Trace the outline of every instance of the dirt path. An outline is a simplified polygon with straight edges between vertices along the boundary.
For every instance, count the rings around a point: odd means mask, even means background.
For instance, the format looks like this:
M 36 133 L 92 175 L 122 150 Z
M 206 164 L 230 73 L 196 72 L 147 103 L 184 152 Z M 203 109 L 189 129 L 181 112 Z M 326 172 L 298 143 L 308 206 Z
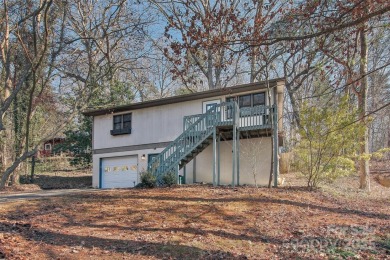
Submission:
M 59 196 L 77 193 L 84 192 L 98 191 L 100 190 L 88 189 L 58 189 L 56 190 L 43 190 L 31 192 L 22 192 L 7 194 L 0 194 L 0 204 L 17 201 L 26 200 L 40 199 L 48 197 Z

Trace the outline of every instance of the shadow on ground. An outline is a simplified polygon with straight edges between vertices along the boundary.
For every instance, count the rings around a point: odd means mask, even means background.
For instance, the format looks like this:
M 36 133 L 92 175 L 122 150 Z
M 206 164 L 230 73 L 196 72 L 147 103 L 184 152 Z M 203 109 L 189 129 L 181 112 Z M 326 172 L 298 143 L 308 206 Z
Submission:
M 37 175 L 34 179 L 33 184 L 37 185 L 42 189 L 69 189 L 88 188 L 92 186 L 92 176 L 65 176 L 45 175 Z M 24 176 L 21 176 L 21 184 L 31 184 L 30 180 Z
M 247 259 L 244 255 L 236 256 L 230 253 L 219 250 L 205 250 L 192 246 L 181 245 L 173 243 L 163 243 L 144 241 L 140 241 L 125 239 L 114 239 L 89 236 L 74 235 L 61 233 L 35 228 L 28 224 L 17 224 L 11 225 L 8 223 L 0 223 L 0 230 L 17 232 L 29 240 L 30 240 L 49 245 L 68 246 L 70 248 L 81 247 L 83 248 L 94 249 L 98 248 L 109 253 L 126 253 L 136 255 L 153 256 L 158 258 L 181 259 Z

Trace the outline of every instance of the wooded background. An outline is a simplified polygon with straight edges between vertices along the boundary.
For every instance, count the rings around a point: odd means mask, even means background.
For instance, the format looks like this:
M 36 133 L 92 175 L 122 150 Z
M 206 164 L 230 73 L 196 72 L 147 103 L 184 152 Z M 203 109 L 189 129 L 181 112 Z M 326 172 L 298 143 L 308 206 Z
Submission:
M 286 84 L 284 111 L 285 151 L 299 150 L 303 161 L 309 159 L 308 175 L 320 174 L 355 166 L 345 163 L 347 159 L 359 163 L 360 188 L 369 189 L 369 159 L 373 153 L 390 146 L 390 86 L 389 82 L 390 46 L 389 19 L 390 3 L 386 0 L 299 1 L 281 0 L 276 1 L 202 0 L 171 1 L 81 0 L 70 1 L 36 0 L 3 0 L 0 9 L 0 187 L 18 183 L 18 175 L 23 169 L 22 164 L 36 153 L 44 141 L 57 136 L 67 136 L 69 144 L 78 151 L 89 151 L 91 134 L 91 121 L 80 114 L 89 107 L 97 108 L 147 100 L 277 78 L 285 78 Z M 338 143 L 336 147 L 323 143 L 325 139 Z

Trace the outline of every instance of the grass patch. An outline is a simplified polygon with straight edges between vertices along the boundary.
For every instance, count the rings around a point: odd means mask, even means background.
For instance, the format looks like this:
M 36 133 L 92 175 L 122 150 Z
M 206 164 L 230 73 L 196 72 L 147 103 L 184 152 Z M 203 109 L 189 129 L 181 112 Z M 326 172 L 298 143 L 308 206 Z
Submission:
M 30 174 L 24 174 L 20 175 L 20 184 L 30 184 L 32 183 L 39 186 L 42 189 L 65 189 L 84 188 L 88 188 L 92 186 L 92 170 L 87 168 L 85 169 L 79 169 L 69 164 L 69 158 L 60 156 L 56 157 L 42 158 L 36 161 L 33 181 L 31 183 L 31 178 Z

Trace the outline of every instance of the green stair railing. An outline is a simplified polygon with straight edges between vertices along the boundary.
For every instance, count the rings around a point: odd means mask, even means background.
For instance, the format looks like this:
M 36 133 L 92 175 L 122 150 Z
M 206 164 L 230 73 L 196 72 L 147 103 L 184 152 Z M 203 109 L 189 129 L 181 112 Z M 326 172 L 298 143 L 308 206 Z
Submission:
M 186 163 L 184 159 L 189 156 L 192 160 L 192 154 L 198 153 L 205 148 L 209 144 L 208 140 L 212 135 L 215 127 L 226 121 L 233 120 L 227 116 L 227 112 L 234 111 L 239 106 L 234 102 L 225 102 L 223 103 L 214 105 L 204 114 L 186 117 L 184 119 L 184 132 L 172 142 L 157 156 L 151 161 L 148 167 L 157 178 L 158 183 L 161 184 L 163 175 L 170 173 L 174 173 L 178 176 L 179 169 Z
M 207 147 L 211 142 L 212 137 L 216 127 L 225 126 L 232 126 L 235 124 L 239 130 L 246 131 L 256 129 L 272 128 L 271 121 L 269 120 L 272 115 L 275 106 L 258 106 L 250 108 L 239 108 L 237 102 L 226 102 L 212 106 L 205 114 L 185 116 L 183 120 L 183 133 L 166 147 L 166 148 L 149 163 L 148 168 L 157 178 L 158 183 L 162 185 L 162 178 L 165 174 L 174 173 L 178 178 L 179 169 L 191 160 L 195 156 Z

